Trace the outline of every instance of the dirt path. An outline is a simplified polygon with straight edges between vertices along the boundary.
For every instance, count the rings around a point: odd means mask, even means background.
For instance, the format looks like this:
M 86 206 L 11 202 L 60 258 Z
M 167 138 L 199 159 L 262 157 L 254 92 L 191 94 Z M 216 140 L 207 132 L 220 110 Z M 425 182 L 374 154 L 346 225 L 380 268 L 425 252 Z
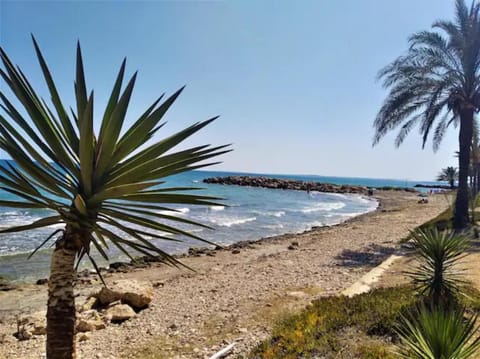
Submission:
M 77 344 L 79 358 L 205 358 L 232 342 L 236 342 L 235 352 L 244 355 L 253 345 L 267 336 L 273 322 L 284 313 L 303 306 L 318 296 L 336 294 L 348 287 L 373 267 L 396 251 L 399 241 L 407 235 L 409 230 L 440 213 L 448 204 L 443 195 L 432 196 L 428 204 L 417 204 L 418 198 L 408 192 L 378 192 L 382 205 L 377 211 L 353 219 L 341 225 L 317 229 L 301 234 L 280 236 L 255 243 L 234 251 L 217 251 L 215 255 L 184 258 L 185 263 L 196 269 L 195 273 L 157 266 L 128 273 L 116 274 L 107 281 L 119 278 L 133 278 L 150 280 L 155 286 L 155 298 L 150 307 L 131 320 L 121 325 L 111 325 L 106 329 L 91 333 L 90 339 Z M 44 352 L 44 338 L 40 337 L 19 343 L 11 334 L 15 331 L 15 315 L 20 311 L 31 312 L 43 309 L 45 304 L 45 287 L 32 286 L 0 295 L 0 354 L 7 358 L 40 358 Z M 80 286 L 79 292 L 83 295 L 98 288 L 98 283 L 87 287 Z

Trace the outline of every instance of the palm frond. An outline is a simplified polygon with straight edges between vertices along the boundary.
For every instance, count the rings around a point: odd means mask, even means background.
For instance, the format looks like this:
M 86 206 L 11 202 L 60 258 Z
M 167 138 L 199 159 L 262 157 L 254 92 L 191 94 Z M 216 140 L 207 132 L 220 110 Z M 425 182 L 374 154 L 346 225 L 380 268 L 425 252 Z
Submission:
M 94 92 L 87 88 L 82 51 L 78 42 L 76 52 L 75 107 L 68 112 L 60 97 L 51 72 L 36 40 L 32 37 L 35 51 L 50 97 L 51 105 L 38 95 L 20 68 L 14 66 L 4 50 L 0 49 L 1 68 L 0 75 L 16 99 L 12 101 L 0 90 L 0 106 L 6 114 L 0 116 L 0 148 L 10 155 L 15 163 L 0 166 L 0 188 L 13 195 L 14 200 L 0 200 L 0 205 L 18 208 L 46 208 L 54 210 L 57 214 L 26 225 L 3 229 L 4 233 L 40 228 L 54 224 L 66 225 L 61 241 L 68 241 L 72 231 L 81 236 L 81 247 L 77 249 L 78 262 L 86 256 L 94 261 L 90 254 L 91 243 L 104 259 L 109 259 L 109 243 L 133 259 L 129 249 L 144 254 L 157 255 L 171 265 L 179 265 L 178 261 L 158 247 L 158 241 L 180 241 L 187 238 L 213 244 L 190 232 L 189 227 L 212 228 L 201 223 L 160 211 L 176 211 L 170 205 L 219 205 L 220 198 L 190 193 L 198 188 L 169 186 L 166 177 L 218 163 L 208 161 L 230 151 L 229 145 L 221 146 L 204 145 L 178 150 L 176 146 L 214 121 L 218 116 L 194 124 L 161 140 L 155 140 L 155 136 L 164 125 L 164 116 L 183 91 L 183 87 L 166 98 L 162 95 L 134 121 L 130 128 L 123 129 L 136 80 L 136 72 L 122 89 L 126 70 L 126 59 L 121 64 L 99 127 L 99 133 L 95 134 L 94 105 Z M 21 111 L 13 105 L 17 102 L 23 106 Z M 34 253 L 52 238 L 48 237 Z

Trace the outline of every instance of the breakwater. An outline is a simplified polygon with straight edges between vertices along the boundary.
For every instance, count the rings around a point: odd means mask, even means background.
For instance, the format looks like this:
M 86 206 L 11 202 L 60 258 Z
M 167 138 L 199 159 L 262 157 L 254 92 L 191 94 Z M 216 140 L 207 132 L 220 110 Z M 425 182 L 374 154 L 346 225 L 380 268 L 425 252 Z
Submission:
M 232 185 L 280 189 L 323 192 L 330 193 L 354 194 L 371 195 L 373 189 L 384 190 L 404 191 L 411 192 L 417 192 L 415 189 L 407 187 L 402 187 L 386 186 L 373 188 L 371 187 L 355 185 L 339 185 L 331 183 L 325 183 L 310 181 L 305 181 L 289 179 L 284 179 L 267 177 L 247 176 L 227 176 L 223 177 L 212 177 L 203 179 L 203 183 L 213 184 Z
M 304 181 L 289 179 L 282 179 L 266 177 L 246 176 L 228 176 L 224 177 L 218 177 L 206 178 L 202 181 L 209 184 L 215 184 L 232 185 L 258 187 L 277 189 L 298 190 L 337 193 L 369 194 L 368 193 L 369 188 L 364 186 L 346 185 L 339 185 L 328 183 L 324 183 L 309 181 Z

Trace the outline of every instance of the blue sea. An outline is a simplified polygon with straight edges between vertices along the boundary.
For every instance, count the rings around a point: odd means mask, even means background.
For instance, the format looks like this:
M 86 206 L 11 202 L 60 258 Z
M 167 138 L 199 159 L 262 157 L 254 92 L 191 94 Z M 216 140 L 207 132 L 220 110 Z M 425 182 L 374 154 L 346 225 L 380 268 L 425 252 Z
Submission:
M 238 173 L 205 171 L 195 171 L 167 178 L 167 184 L 172 186 L 203 187 L 202 194 L 225 198 L 223 205 L 213 206 L 170 206 L 178 211 L 170 213 L 209 225 L 215 230 L 189 226 L 179 226 L 207 240 L 224 245 L 240 241 L 251 240 L 286 233 L 302 232 L 313 227 L 337 224 L 354 216 L 374 210 L 377 206 L 377 202 L 363 196 L 351 194 L 334 194 L 285 190 L 206 184 L 202 182 L 203 178 L 218 176 L 238 175 Z M 58 228 L 51 227 L 40 230 L 34 230 L 18 233 L 0 235 L 0 276 L 19 281 L 32 281 L 39 278 L 48 277 L 48 273 L 50 249 L 41 250 L 30 259 L 26 259 L 29 253 Z M 264 175 L 274 177 L 339 184 L 361 185 L 376 187 L 386 186 L 409 187 L 417 183 L 400 180 L 288 175 Z M 0 207 L 0 228 L 30 223 L 51 213 L 46 210 L 29 210 Z M 190 247 L 203 247 L 204 243 L 179 237 L 184 243 L 157 240 L 157 244 L 169 253 L 182 253 Z M 118 252 L 110 251 L 111 261 L 128 260 Z M 0 198 L 9 197 L 5 192 L 0 191 Z M 242 175 L 260 175 L 258 174 L 242 173 Z

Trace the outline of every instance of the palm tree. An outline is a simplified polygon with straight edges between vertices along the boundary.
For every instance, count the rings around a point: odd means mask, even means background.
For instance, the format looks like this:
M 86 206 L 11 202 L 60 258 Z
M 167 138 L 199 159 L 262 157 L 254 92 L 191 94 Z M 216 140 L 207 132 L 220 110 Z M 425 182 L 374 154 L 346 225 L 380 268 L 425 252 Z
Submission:
M 451 166 L 445 168 L 439 173 L 437 177 L 437 181 L 447 181 L 452 189 L 454 188 L 455 184 L 455 182 L 458 178 L 458 172 L 456 168 Z
M 454 21 L 438 21 L 433 24 L 433 30 L 419 32 L 409 37 L 410 47 L 405 55 L 398 58 L 379 72 L 379 78 L 384 79 L 384 87 L 391 89 L 374 122 L 375 133 L 373 144 L 377 144 L 382 137 L 391 130 L 400 127 L 395 143 L 398 147 L 412 128 L 419 123 L 424 146 L 434 126 L 433 145 L 436 151 L 448 126 L 459 124 L 459 182 L 455 208 L 454 226 L 458 231 L 466 228 L 469 222 L 468 211 L 469 198 L 468 175 L 472 138 L 474 114 L 480 110 L 480 4 L 475 2 L 468 8 L 463 0 L 456 0 L 456 17 Z
M 130 250 L 146 255 L 158 255 L 165 263 L 177 266 L 179 262 L 160 249 L 153 241 L 157 240 L 171 240 L 166 234 L 182 235 L 198 240 L 202 239 L 170 223 L 199 224 L 187 219 L 165 214 L 168 204 L 206 205 L 214 203 L 215 198 L 183 192 L 194 188 L 170 188 L 165 183 L 165 177 L 209 165 L 204 161 L 228 151 L 225 146 L 213 147 L 207 145 L 173 151 L 174 147 L 193 134 L 212 122 L 215 118 L 200 122 L 161 140 L 151 141 L 162 126 L 162 117 L 180 94 L 183 88 L 163 101 L 161 96 L 128 128 L 122 134 L 122 128 L 137 74 L 133 75 L 122 91 L 126 60 L 122 64 L 101 121 L 98 135 L 94 130 L 94 91 L 87 94 L 81 50 L 77 44 L 75 93 L 76 109 L 65 110 L 50 72 L 35 39 L 33 39 L 36 54 L 51 97 L 50 105 L 38 96 L 21 70 L 13 65 L 6 53 L 0 47 L 0 57 L 3 64 L 0 74 L 14 97 L 11 101 L 4 92 L 0 92 L 0 105 L 7 117 L 0 115 L 0 146 L 16 163 L 0 166 L 0 188 L 16 196 L 16 200 L 0 200 L 0 205 L 19 208 L 43 208 L 52 210 L 55 214 L 26 225 L 3 229 L 2 233 L 18 232 L 58 224 L 64 225 L 63 229 L 55 231 L 34 252 L 51 240 L 55 239 L 51 262 L 47 310 L 47 358 L 75 358 L 74 326 L 75 320 L 74 285 L 76 264 L 85 257 L 97 268 L 90 251 L 92 246 L 107 260 L 109 243 L 133 259 Z M 21 103 L 23 110 L 17 109 L 13 103 Z
M 471 156 L 471 186 L 474 198 L 479 191 L 480 187 L 479 178 L 480 180 L 480 142 L 478 124 L 476 118 L 473 123 L 474 124 L 473 129 L 472 141 Z

